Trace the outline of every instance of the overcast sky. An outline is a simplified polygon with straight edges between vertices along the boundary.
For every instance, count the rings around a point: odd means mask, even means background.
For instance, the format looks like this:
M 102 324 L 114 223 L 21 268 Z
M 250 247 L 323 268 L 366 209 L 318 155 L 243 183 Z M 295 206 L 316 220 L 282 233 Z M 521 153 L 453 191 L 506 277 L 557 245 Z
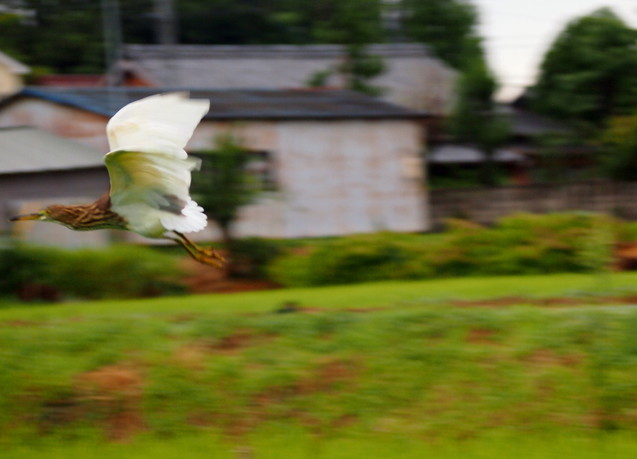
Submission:
M 532 83 L 544 54 L 557 35 L 571 19 L 588 14 L 593 11 L 605 6 L 612 8 L 623 20 L 633 27 L 637 27 L 637 0 L 473 0 L 479 10 L 481 22 L 480 31 L 485 40 L 489 63 L 496 74 L 501 87 L 499 98 L 509 100 L 519 94 L 523 87 Z

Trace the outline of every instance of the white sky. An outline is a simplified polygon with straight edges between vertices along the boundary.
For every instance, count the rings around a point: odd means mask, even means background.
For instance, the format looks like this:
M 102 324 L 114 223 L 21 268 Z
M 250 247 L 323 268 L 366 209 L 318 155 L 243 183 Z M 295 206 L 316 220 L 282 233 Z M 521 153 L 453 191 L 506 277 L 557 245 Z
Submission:
M 590 13 L 599 8 L 608 6 L 626 22 L 633 27 L 637 27 L 637 0 L 473 0 L 479 11 L 481 23 L 480 34 L 484 38 L 490 66 L 496 74 L 501 87 L 499 99 L 510 100 L 519 94 L 523 87 L 533 83 L 539 66 L 546 51 L 558 34 L 570 20 Z

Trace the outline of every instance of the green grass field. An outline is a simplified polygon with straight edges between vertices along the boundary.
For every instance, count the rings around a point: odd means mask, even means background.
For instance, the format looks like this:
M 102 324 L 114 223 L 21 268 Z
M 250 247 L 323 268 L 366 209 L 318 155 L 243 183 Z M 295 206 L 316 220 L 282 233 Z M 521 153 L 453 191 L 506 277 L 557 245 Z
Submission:
M 637 447 L 637 308 L 614 300 L 637 294 L 637 275 L 624 273 L 604 276 L 568 275 L 457 279 L 366 284 L 353 286 L 281 290 L 253 293 L 43 305 L 4 304 L 0 311 L 0 446 L 4 457 L 132 457 L 327 458 L 392 457 L 464 458 L 635 457 Z M 303 309 L 289 313 L 275 312 L 290 301 Z

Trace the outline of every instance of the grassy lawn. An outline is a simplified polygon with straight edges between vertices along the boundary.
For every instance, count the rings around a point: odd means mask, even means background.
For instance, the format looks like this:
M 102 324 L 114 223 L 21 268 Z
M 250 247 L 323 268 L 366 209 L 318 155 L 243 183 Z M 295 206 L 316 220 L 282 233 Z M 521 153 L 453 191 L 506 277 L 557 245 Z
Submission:
M 139 438 L 127 443 L 81 442 L 50 442 L 34 446 L 11 448 L 3 457 L 14 459 L 44 458 L 49 459 L 86 458 L 106 458 L 129 459 L 147 458 L 160 459 L 232 459 L 243 458 L 266 459 L 303 459 L 307 458 L 348 459 L 370 458 L 377 459 L 395 458 L 418 459 L 561 459 L 566 458 L 589 459 L 630 458 L 637 456 L 637 441 L 632 435 L 620 434 L 603 435 L 598 437 L 582 436 L 517 436 L 485 438 L 442 443 L 422 442 L 406 436 L 376 435 L 370 437 L 352 436 L 334 439 L 319 439 L 290 428 L 283 430 L 261 432 L 242 442 L 232 444 L 213 435 L 187 435 L 176 438 Z
M 273 311 L 288 302 L 294 302 L 304 307 L 315 307 L 329 309 L 364 308 L 395 306 L 405 306 L 411 304 L 443 304 L 451 300 L 468 300 L 510 297 L 542 298 L 563 297 L 580 298 L 584 304 L 592 297 L 600 295 L 620 295 L 637 293 L 637 273 L 627 272 L 598 277 L 584 274 L 561 274 L 536 276 L 473 277 L 418 281 L 397 281 L 341 286 L 287 289 L 237 294 L 168 297 L 155 299 L 83 302 L 54 305 L 31 305 L 4 303 L 0 309 L 0 320 L 21 319 L 47 320 L 57 317 L 82 316 L 87 315 L 94 317 L 107 315 L 146 314 L 156 315 L 189 312 L 226 313 L 257 313 Z
M 281 290 L 254 293 L 49 305 L 5 305 L 0 311 L 0 448 L 7 452 L 1 457 L 96 457 L 139 457 L 324 458 L 397 457 L 459 458 L 634 457 L 637 453 L 637 309 L 631 305 L 607 305 L 607 297 L 637 294 L 637 275 L 621 273 L 599 278 L 579 274 L 378 283 L 352 286 Z M 457 307 L 457 301 L 513 298 L 500 307 Z M 538 307 L 538 298 L 575 298 L 562 307 Z M 286 314 L 274 312 L 289 301 L 305 309 Z

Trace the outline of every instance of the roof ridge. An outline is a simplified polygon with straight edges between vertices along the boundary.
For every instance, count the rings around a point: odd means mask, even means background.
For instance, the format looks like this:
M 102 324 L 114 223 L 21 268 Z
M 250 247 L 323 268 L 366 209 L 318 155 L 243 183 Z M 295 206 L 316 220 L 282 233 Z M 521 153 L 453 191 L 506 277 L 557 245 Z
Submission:
M 237 120 L 278 119 L 372 119 L 425 118 L 431 114 L 425 112 L 408 108 L 346 89 L 315 91 L 317 90 L 281 89 L 270 88 L 262 89 L 253 89 L 237 88 L 223 90 L 215 89 L 189 89 L 192 98 L 207 98 L 212 101 L 211 110 L 204 118 L 209 119 L 233 119 Z M 160 88 L 156 87 L 142 88 L 132 87 L 112 88 L 98 87 L 76 88 L 41 88 L 27 87 L 11 99 L 22 96 L 42 98 L 47 101 L 73 107 L 107 116 L 111 115 L 128 103 L 151 94 L 174 91 L 176 88 Z
M 197 57 L 255 58 L 299 57 L 308 58 L 332 58 L 340 56 L 345 52 L 347 46 L 338 44 L 312 44 L 304 45 L 282 44 L 258 45 L 215 45 L 193 44 L 161 45 L 153 44 L 123 44 L 124 56 L 136 58 L 145 55 L 151 57 L 169 59 L 179 59 Z M 367 50 L 372 54 L 376 54 L 385 57 L 404 57 L 413 56 L 434 58 L 429 47 L 421 43 L 377 43 L 368 45 Z

